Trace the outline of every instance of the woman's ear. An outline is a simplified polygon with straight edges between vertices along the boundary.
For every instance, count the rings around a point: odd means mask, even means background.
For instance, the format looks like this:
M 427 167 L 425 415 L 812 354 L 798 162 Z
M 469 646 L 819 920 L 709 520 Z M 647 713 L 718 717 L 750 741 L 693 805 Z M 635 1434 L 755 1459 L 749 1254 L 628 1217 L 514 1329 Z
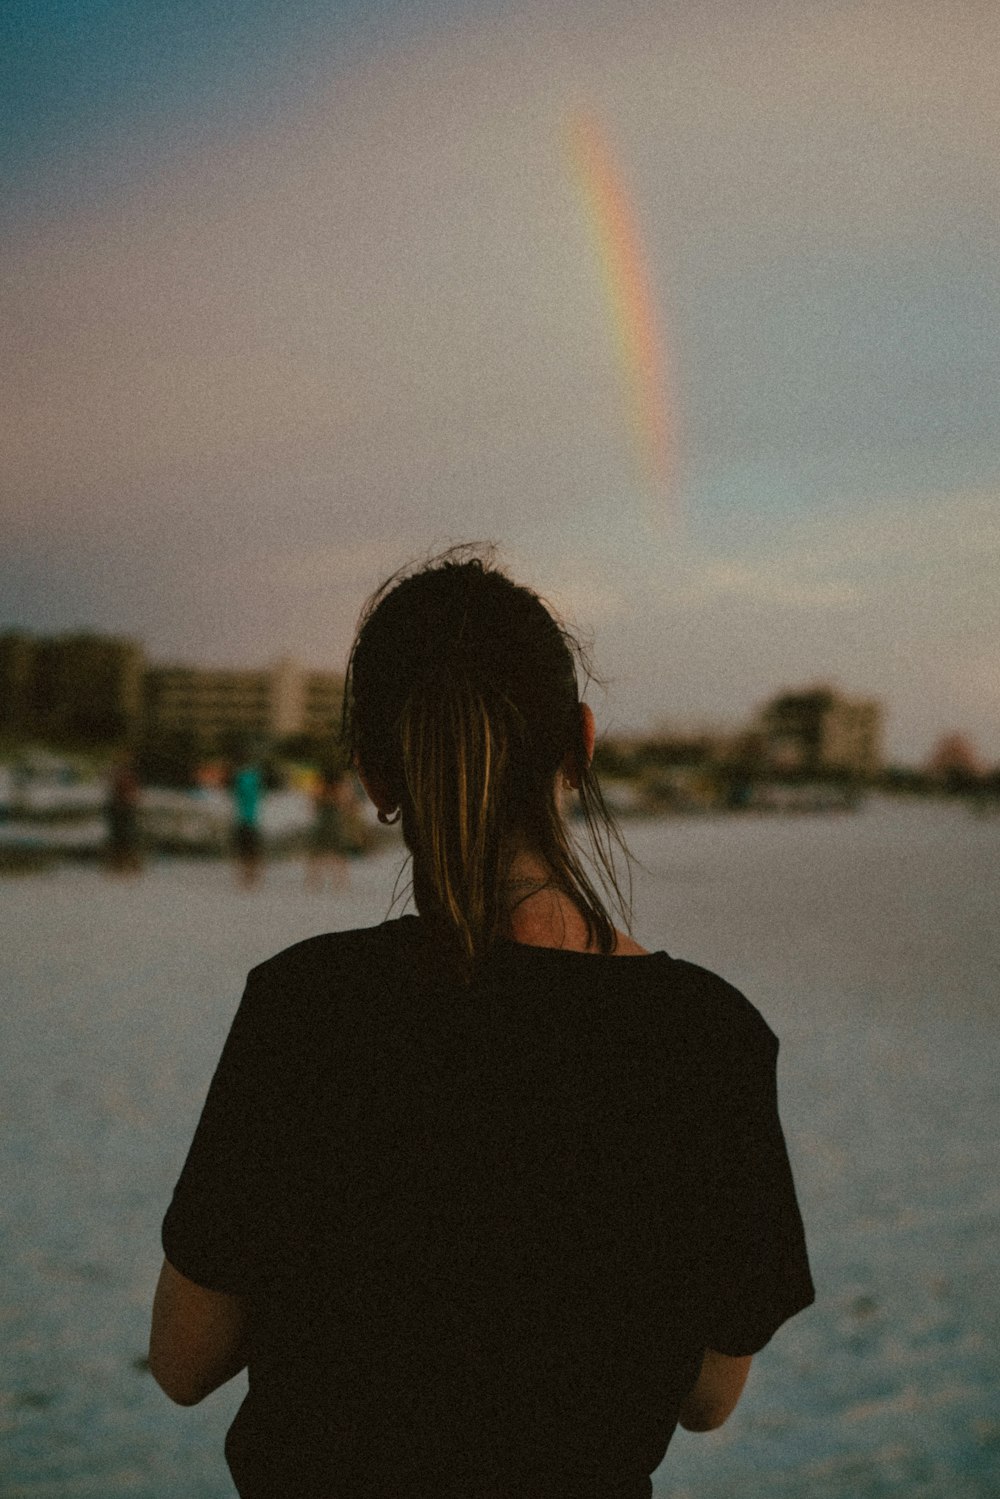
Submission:
M 596 730 L 593 712 L 587 703 L 580 703 L 580 724 L 585 756 L 584 767 L 579 767 L 577 755 L 572 751 L 568 752 L 562 763 L 561 770 L 568 785 L 573 789 L 579 789 L 583 772 L 592 760 L 595 746 Z
M 396 808 L 399 802 L 391 796 L 385 783 L 376 773 L 368 774 L 355 756 L 354 767 L 365 791 L 369 798 L 380 813 L 391 814 Z

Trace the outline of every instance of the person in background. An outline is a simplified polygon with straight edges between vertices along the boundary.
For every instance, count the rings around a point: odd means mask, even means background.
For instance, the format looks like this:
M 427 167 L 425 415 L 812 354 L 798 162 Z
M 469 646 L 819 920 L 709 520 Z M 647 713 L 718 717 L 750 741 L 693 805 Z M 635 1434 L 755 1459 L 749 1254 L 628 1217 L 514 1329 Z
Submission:
M 245 889 L 256 885 L 262 879 L 263 867 L 260 816 L 264 787 L 262 773 L 255 761 L 248 757 L 237 768 L 232 776 L 231 787 L 235 816 L 233 836 L 238 881 Z
M 126 751 L 118 757 L 112 768 L 108 784 L 108 794 L 105 806 L 108 826 L 108 869 L 115 874 L 139 875 L 142 867 L 139 824 L 140 784 L 133 756 Z
M 330 760 L 319 769 L 312 793 L 314 816 L 306 874 L 307 888 L 319 889 L 322 885 L 324 872 L 328 872 L 334 889 L 344 889 L 348 883 L 347 855 L 353 847 L 349 833 L 349 821 L 353 808 L 353 798 L 348 777 L 342 765 Z
M 415 913 L 298 942 L 252 970 L 162 1228 L 164 1259 L 151 1314 L 150 1369 L 172 1400 L 192 1405 L 247 1366 L 250 1388 L 226 1439 L 227 1460 L 242 1499 L 646 1499 L 677 1423 L 697 1432 L 719 1427 L 738 1403 L 754 1355 L 814 1297 L 801 1220 L 776 1104 L 776 1037 L 751 1002 L 713 972 L 635 941 L 612 856 L 615 834 L 591 766 L 596 725 L 578 686 L 579 647 L 540 598 L 468 548 L 391 578 L 366 605 L 347 667 L 346 741 L 382 822 L 398 821 L 411 859 Z M 578 801 L 592 856 L 585 862 L 565 819 L 567 800 Z

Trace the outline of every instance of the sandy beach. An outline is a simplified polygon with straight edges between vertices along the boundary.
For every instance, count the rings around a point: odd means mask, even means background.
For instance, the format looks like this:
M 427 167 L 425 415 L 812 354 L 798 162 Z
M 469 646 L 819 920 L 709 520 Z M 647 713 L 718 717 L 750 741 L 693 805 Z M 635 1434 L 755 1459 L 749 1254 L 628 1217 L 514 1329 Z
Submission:
M 653 1490 L 672 1499 L 882 1499 L 989 1499 L 999 1471 L 997 1237 L 1000 1184 L 1000 1112 L 994 1075 L 1000 965 L 1000 819 L 974 819 L 962 805 L 873 803 L 855 815 L 676 819 L 628 826 L 636 857 L 636 934 L 640 941 L 716 969 L 746 992 L 781 1037 L 781 1105 L 813 1259 L 818 1303 L 783 1329 L 755 1362 L 745 1399 L 727 1426 L 707 1437 L 677 1434 Z M 94 866 L 74 865 L 0 881 L 4 1189 L 0 1202 L 3 1257 L 0 1496 L 10 1499 L 127 1495 L 140 1499 L 228 1499 L 233 1493 L 222 1454 L 223 1434 L 242 1395 L 242 1378 L 191 1411 L 172 1407 L 143 1368 L 150 1298 L 160 1259 L 158 1228 L 248 968 L 281 947 L 319 931 L 369 924 L 386 916 L 400 856 L 389 848 L 353 864 L 346 893 L 306 891 L 301 861 L 272 862 L 260 889 L 239 890 L 227 863 L 160 858 L 137 880 L 111 879 Z

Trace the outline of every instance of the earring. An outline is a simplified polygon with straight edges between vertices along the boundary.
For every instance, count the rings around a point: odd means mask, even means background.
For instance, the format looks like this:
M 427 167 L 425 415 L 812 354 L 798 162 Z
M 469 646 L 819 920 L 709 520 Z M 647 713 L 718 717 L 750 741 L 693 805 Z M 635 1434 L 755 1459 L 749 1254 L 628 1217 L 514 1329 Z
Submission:
M 387 813 L 384 809 L 379 809 L 377 815 L 378 821 L 384 825 L 393 825 L 399 821 L 401 814 L 401 809 L 397 806 L 392 814 Z

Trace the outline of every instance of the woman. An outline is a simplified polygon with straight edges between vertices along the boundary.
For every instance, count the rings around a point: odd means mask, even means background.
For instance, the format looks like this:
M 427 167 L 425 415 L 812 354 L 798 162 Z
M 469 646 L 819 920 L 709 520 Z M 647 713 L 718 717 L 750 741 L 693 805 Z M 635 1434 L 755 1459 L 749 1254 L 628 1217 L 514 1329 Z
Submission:
M 238 883 L 247 889 L 259 883 L 263 872 L 263 865 L 260 820 L 261 803 L 264 791 L 264 782 L 259 766 L 247 757 L 236 769 L 232 777 L 231 788 L 235 817 L 233 836 L 236 858 Z
M 345 711 L 348 746 L 382 821 L 402 820 L 418 914 L 297 944 L 252 971 L 163 1227 L 165 1260 L 154 1304 L 150 1359 L 155 1378 L 179 1404 L 195 1403 L 248 1364 L 250 1390 L 226 1440 L 228 1463 L 243 1499 L 416 1499 L 645 1499 L 677 1422 L 696 1432 L 718 1426 L 736 1405 L 754 1353 L 814 1296 L 775 1098 L 776 1038 L 742 995 L 705 970 L 642 947 L 616 927 L 567 834 L 560 805 L 573 788 L 611 891 L 616 892 L 604 810 L 591 768 L 594 717 L 578 696 L 574 643 L 536 595 L 462 548 L 421 569 L 389 580 L 365 608 L 349 662 Z
M 133 756 L 126 751 L 117 759 L 110 776 L 106 806 L 108 825 L 108 864 L 110 871 L 116 874 L 140 874 L 142 866 L 141 853 L 140 812 L 141 788 Z

